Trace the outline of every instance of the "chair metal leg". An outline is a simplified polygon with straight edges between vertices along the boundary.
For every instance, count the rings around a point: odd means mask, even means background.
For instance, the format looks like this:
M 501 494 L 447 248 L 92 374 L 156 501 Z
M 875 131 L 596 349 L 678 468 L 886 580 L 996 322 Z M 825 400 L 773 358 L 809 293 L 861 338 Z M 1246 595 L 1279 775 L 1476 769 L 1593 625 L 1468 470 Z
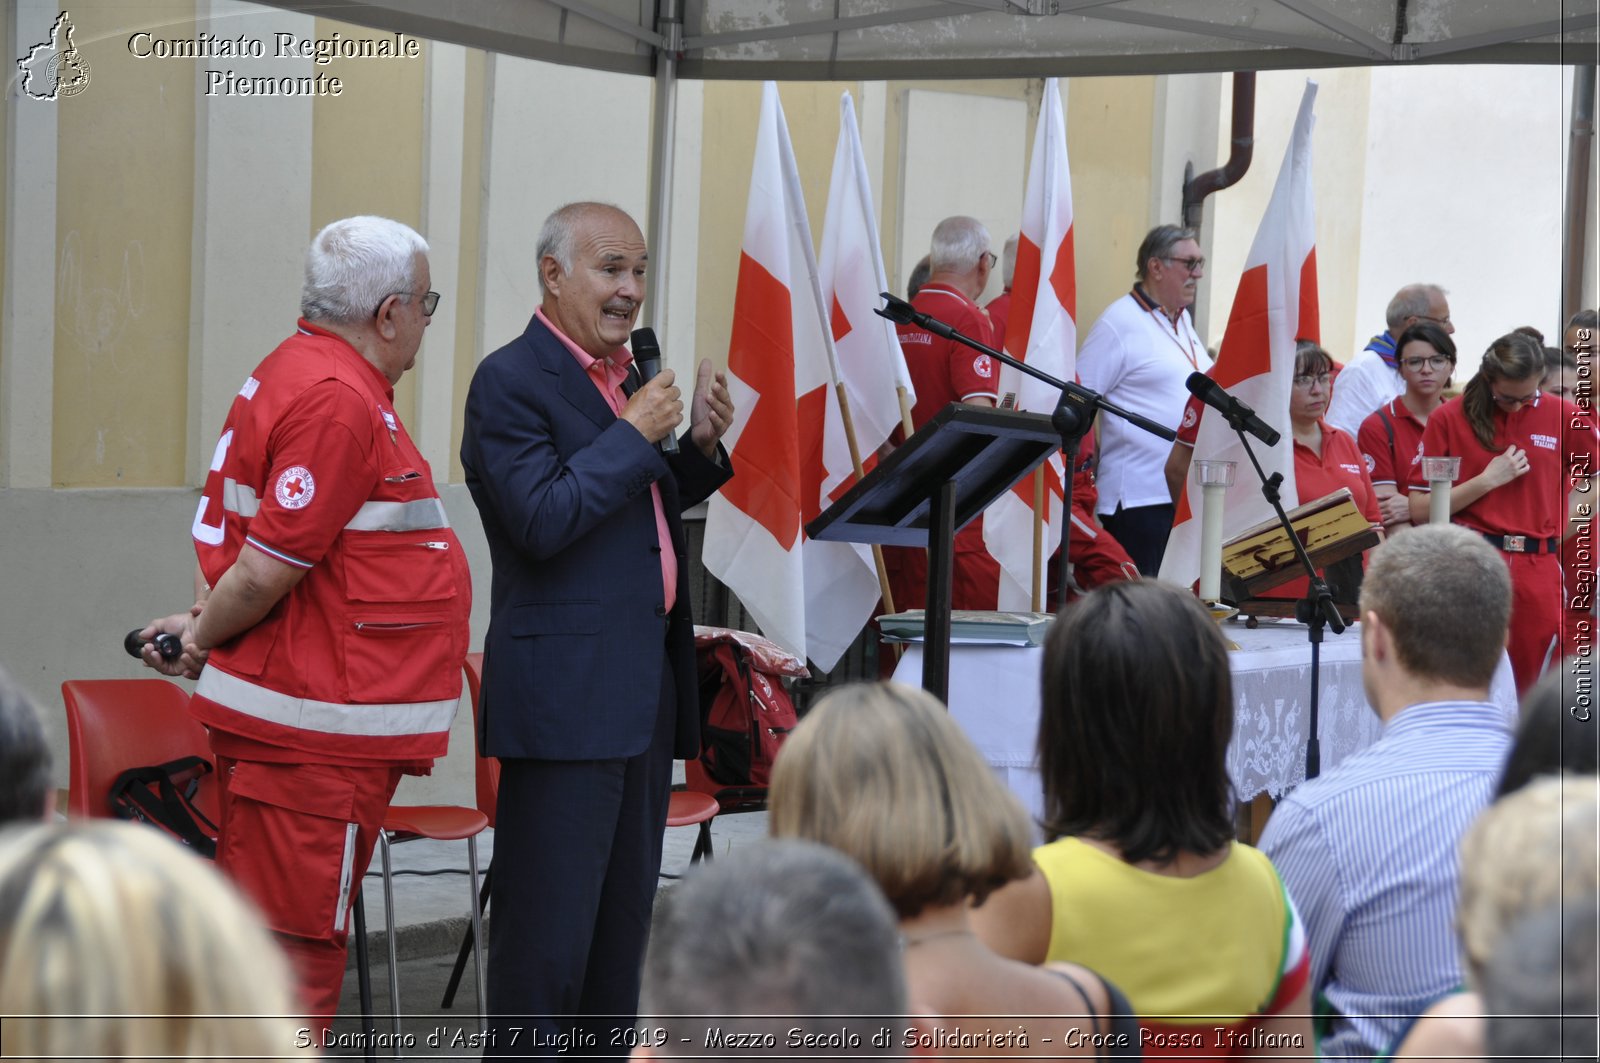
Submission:
M 464 933 L 452 971 L 445 988 L 440 1007 L 446 1009 L 453 1007 L 454 999 L 475 944 L 479 939 L 470 923 Z M 480 913 L 486 912 L 490 897 L 493 862 L 491 857 L 491 863 L 483 872 L 481 888 L 478 893 L 478 909 Z
M 469 904 L 474 944 L 475 978 L 480 1030 L 486 1029 L 487 1012 L 485 986 L 484 939 L 477 886 L 478 870 L 476 847 L 476 835 L 467 839 L 469 862 Z
M 392 1023 L 392 1030 L 395 1037 L 395 1059 L 402 1059 L 399 1049 L 401 1038 L 400 1007 L 397 962 L 396 926 L 394 911 L 390 841 L 387 831 L 380 829 L 378 833 L 379 847 L 381 852 L 385 903 L 386 933 L 389 965 L 388 970 Z
M 364 906 L 364 892 L 358 882 L 354 907 L 359 1004 L 362 1021 L 362 1030 L 366 1037 L 364 1057 L 367 1063 L 375 1063 L 376 1025 L 373 1003 L 366 922 Z
M 697 863 L 703 858 L 709 861 L 713 858 L 713 844 L 711 834 L 711 819 L 699 823 L 699 831 L 696 843 L 691 856 L 691 864 Z

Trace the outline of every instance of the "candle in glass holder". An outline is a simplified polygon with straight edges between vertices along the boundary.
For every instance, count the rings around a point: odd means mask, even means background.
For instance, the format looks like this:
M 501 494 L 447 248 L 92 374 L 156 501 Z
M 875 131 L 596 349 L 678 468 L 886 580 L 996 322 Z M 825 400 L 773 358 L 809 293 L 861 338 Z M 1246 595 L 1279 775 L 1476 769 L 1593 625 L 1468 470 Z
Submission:
M 1192 463 L 1194 483 L 1202 488 L 1202 525 L 1199 596 L 1205 602 L 1215 602 L 1220 599 L 1221 563 L 1224 500 L 1227 489 L 1234 483 L 1237 461 L 1200 459 Z
M 1461 457 L 1422 456 L 1421 461 L 1423 474 L 1430 486 L 1429 523 L 1450 523 L 1451 484 L 1459 477 Z

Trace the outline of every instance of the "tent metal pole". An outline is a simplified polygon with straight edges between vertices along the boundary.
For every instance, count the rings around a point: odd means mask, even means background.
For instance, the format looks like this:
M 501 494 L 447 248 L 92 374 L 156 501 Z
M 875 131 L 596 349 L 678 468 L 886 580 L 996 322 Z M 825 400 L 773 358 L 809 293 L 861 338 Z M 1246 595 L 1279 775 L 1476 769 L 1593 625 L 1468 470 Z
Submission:
M 647 302 L 651 326 L 664 341 L 668 334 L 668 267 L 671 242 L 671 220 L 677 87 L 677 63 L 682 45 L 681 0 L 660 0 L 657 10 L 656 28 L 664 40 L 656 52 L 651 152 L 648 233 L 648 248 L 652 264 L 647 274 Z

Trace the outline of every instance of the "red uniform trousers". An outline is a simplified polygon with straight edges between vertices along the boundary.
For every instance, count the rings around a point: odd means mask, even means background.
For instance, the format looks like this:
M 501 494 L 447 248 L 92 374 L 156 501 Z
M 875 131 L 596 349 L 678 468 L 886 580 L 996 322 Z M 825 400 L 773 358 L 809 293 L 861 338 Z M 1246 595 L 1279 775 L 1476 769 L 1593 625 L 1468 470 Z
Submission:
M 1565 606 L 1563 595 L 1563 574 L 1557 555 L 1503 553 L 1510 571 L 1512 586 L 1512 603 L 1507 650 L 1520 698 L 1537 680 L 1549 661 L 1559 659 L 1561 648 L 1558 640 Z
M 312 1030 L 327 1030 L 336 1014 L 347 960 L 349 908 L 367 870 L 387 808 L 403 772 L 397 765 L 370 766 L 261 762 L 217 756 L 217 768 L 221 785 L 219 839 L 216 863 L 254 903 L 289 957 Z

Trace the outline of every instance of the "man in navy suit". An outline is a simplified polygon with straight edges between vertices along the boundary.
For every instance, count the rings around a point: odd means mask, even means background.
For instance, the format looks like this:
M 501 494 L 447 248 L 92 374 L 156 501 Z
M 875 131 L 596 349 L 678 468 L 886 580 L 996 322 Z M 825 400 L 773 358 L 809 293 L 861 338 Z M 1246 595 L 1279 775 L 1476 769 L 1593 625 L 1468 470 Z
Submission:
M 641 386 L 626 344 L 643 298 L 648 249 L 636 222 L 614 206 L 574 202 L 552 213 L 540 232 L 536 256 L 544 300 L 522 335 L 484 359 L 473 376 L 466 407 L 461 460 L 491 548 L 493 581 L 482 690 L 480 740 L 484 754 L 501 758 L 488 961 L 491 1055 L 553 1054 L 559 1046 L 590 1054 L 627 1054 L 612 1030 L 631 1030 L 660 862 L 673 759 L 699 753 L 699 708 L 681 511 L 710 495 L 732 472 L 718 441 L 734 416 L 725 376 L 701 362 L 679 455 L 666 457 L 656 447 L 683 421 L 683 405 L 669 369 Z

